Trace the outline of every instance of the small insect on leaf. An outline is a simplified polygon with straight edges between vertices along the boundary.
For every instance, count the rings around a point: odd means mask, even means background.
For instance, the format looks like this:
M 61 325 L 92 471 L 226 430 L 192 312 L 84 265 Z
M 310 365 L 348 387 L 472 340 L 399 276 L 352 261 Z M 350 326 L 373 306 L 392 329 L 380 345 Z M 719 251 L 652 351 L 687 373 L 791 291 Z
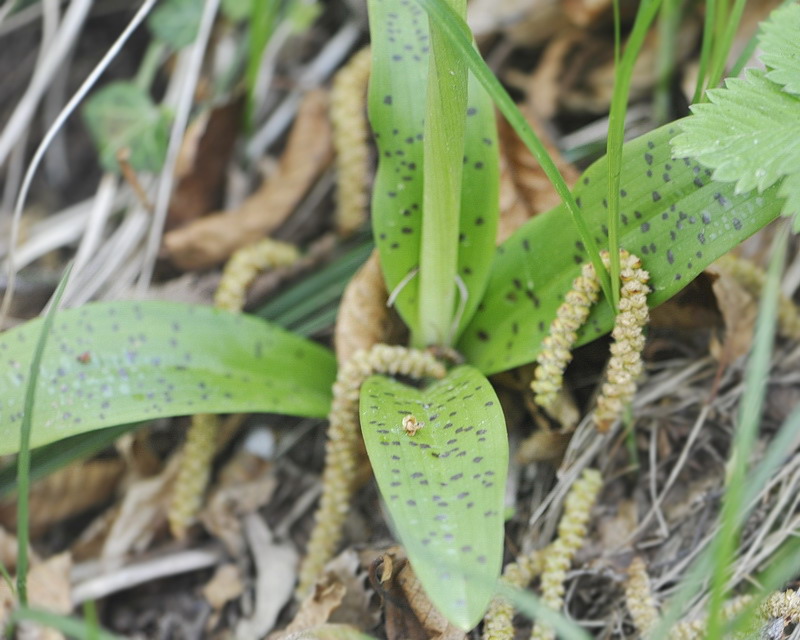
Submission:
M 475 626 L 483 615 L 492 597 L 502 562 L 504 488 L 508 462 L 508 448 L 505 422 L 499 402 L 488 380 L 473 367 L 462 366 L 452 370 L 446 377 L 421 391 L 382 376 L 373 376 L 362 385 L 360 403 L 362 432 L 378 484 L 400 541 L 404 544 L 411 563 L 431 602 L 454 624 L 466 630 Z
M 414 436 L 424 425 L 424 423 L 417 421 L 416 417 L 412 415 L 405 415 L 402 420 L 402 425 L 405 432 L 410 436 Z

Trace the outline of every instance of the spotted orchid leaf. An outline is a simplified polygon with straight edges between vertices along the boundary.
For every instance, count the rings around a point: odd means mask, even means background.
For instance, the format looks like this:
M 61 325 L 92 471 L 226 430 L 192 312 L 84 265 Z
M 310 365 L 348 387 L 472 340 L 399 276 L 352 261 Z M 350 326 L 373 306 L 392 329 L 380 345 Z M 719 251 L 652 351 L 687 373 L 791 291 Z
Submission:
M 403 319 L 415 334 L 420 328 L 418 300 L 423 203 L 423 136 L 430 41 L 426 13 L 413 3 L 394 0 L 370 0 L 369 8 L 373 58 L 369 92 L 368 111 L 379 153 L 379 164 L 373 188 L 372 211 L 373 230 L 388 290 L 397 292 L 395 305 Z M 485 288 L 492 257 L 497 225 L 499 172 L 496 130 L 493 107 L 488 96 L 471 75 L 469 81 L 458 241 L 457 273 L 465 288 L 466 296 L 457 295 L 458 304 L 464 307 L 454 313 L 459 323 L 453 334 L 458 335 L 476 309 Z
M 36 395 L 31 445 L 35 447 L 100 428 L 162 417 L 199 413 L 272 412 L 311 417 L 324 417 L 328 413 L 336 367 L 334 357 L 327 349 L 253 317 L 203 307 L 164 302 L 117 302 L 92 304 L 58 313 L 42 359 Z M 19 444 L 19 428 L 23 411 L 23 391 L 41 323 L 39 318 L 0 335 L 0 360 L 5 371 L 0 380 L 0 455 L 15 452 Z
M 647 299 L 652 307 L 675 295 L 712 262 L 777 217 L 783 204 L 774 187 L 761 192 L 735 193 L 734 185 L 711 181 L 711 171 L 690 158 L 672 158 L 669 141 L 677 133 L 680 122 L 662 127 L 625 145 L 622 159 L 620 246 L 638 255 L 650 275 L 653 292 Z M 456 346 L 471 363 L 487 375 L 534 361 L 558 308 L 587 257 L 563 204 L 531 220 L 498 248 L 484 299 Z M 607 248 L 607 162 L 605 157 L 592 165 L 583 175 L 573 193 L 599 246 Z M 614 321 L 609 305 L 602 300 L 595 306 L 578 341 L 582 344 L 610 331 Z
M 471 366 L 460 366 L 422 391 L 382 376 L 373 376 L 362 385 L 360 403 L 362 433 L 376 478 L 394 527 L 431 602 L 453 623 L 466 630 L 474 627 L 483 615 L 494 592 L 502 561 L 504 489 L 508 462 L 508 447 L 505 423 L 500 405 L 489 381 Z

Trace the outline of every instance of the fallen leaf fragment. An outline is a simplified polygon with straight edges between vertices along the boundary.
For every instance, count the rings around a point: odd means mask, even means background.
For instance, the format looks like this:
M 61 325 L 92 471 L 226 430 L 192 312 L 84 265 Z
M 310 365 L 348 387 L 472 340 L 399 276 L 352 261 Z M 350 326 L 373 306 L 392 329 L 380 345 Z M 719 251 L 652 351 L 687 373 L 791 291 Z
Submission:
M 255 610 L 252 617 L 241 620 L 236 628 L 236 638 L 262 638 L 273 628 L 281 610 L 292 596 L 297 576 L 299 556 L 292 545 L 274 542 L 271 532 L 261 517 L 256 514 L 249 514 L 244 521 L 244 527 L 251 554 L 255 561 L 256 574 L 255 589 Z
M 235 564 L 228 563 L 218 567 L 210 581 L 203 587 L 202 593 L 207 602 L 211 605 L 214 610 L 219 611 L 229 602 L 239 597 L 244 592 L 244 586 L 239 569 Z
M 116 489 L 124 471 L 124 463 L 119 458 L 76 463 L 63 468 L 34 483 L 30 493 L 29 525 L 34 535 L 45 530 L 55 523 L 83 512 L 108 500 Z M 16 526 L 17 516 L 17 506 L 16 497 L 4 499 L 0 504 L 0 524 L 12 528 Z
M 65 615 L 70 613 L 72 609 L 70 574 L 72 563 L 70 554 L 66 552 L 51 557 L 45 561 L 32 566 L 28 574 L 28 600 L 31 607 L 44 609 L 54 613 Z M 15 607 L 17 600 L 8 583 L 4 580 L 0 580 L 0 625 L 4 624 Z M 64 637 L 59 632 L 24 623 L 24 632 L 26 640 L 58 640 Z
M 710 348 L 711 354 L 724 366 L 729 365 L 740 357 L 748 353 L 752 344 L 757 312 L 757 305 L 755 300 L 736 279 L 723 270 L 712 265 L 706 270 L 718 276 L 712 284 L 712 289 L 725 324 L 725 334 L 721 343 L 716 337 L 712 339 Z
M 164 238 L 165 253 L 177 266 L 185 270 L 202 269 L 217 265 L 226 259 L 236 250 L 274 231 L 286 220 L 324 169 L 328 167 L 333 157 L 330 126 L 327 116 L 327 97 L 323 90 L 308 92 L 302 103 L 277 170 L 236 210 L 215 213 L 166 234 Z

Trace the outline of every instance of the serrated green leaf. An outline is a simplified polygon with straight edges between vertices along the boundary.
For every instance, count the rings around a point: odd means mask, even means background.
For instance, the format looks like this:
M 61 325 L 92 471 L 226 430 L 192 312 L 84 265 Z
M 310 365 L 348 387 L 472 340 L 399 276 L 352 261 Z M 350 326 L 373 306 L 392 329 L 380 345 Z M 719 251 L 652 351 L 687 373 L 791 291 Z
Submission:
M 508 446 L 504 417 L 497 398 L 488 380 L 472 367 L 462 366 L 451 371 L 445 379 L 435 382 L 421 391 L 382 376 L 373 376 L 362 385 L 360 405 L 362 431 L 373 470 L 400 540 L 405 546 L 413 567 L 431 602 L 453 623 L 466 630 L 476 625 L 489 605 L 501 567 L 503 544 L 503 500 L 508 461 Z M 404 431 L 403 418 L 409 415 L 425 425 L 413 436 Z
M 652 307 L 671 298 L 712 262 L 778 216 L 782 203 L 775 187 L 763 192 L 735 193 L 733 184 L 710 182 L 711 171 L 690 158 L 672 158 L 669 141 L 678 128 L 670 124 L 626 144 L 623 151 L 620 210 L 621 214 L 620 245 L 639 256 L 651 276 L 649 303 Z M 456 347 L 469 361 L 487 375 L 534 361 L 558 309 L 587 256 L 563 204 L 550 211 L 535 217 L 498 248 L 486 293 L 478 310 Z M 606 210 L 607 159 L 596 161 L 583 175 L 573 192 L 586 217 L 586 222 L 600 247 L 607 247 Z M 609 332 L 614 322 L 609 306 L 601 301 L 596 305 L 580 338 L 581 344 Z
M 391 292 L 403 283 L 395 302 L 396 308 L 412 331 L 419 331 L 419 278 L 414 276 L 420 264 L 423 188 L 423 134 L 428 71 L 429 40 L 427 17 L 420 8 L 410 3 L 371 1 L 369 7 L 373 62 L 369 93 L 368 110 L 379 153 L 379 164 L 373 189 L 372 210 L 373 229 L 387 286 Z M 490 100 L 471 74 L 468 83 L 469 100 L 465 147 L 464 183 L 461 202 L 458 272 L 468 292 L 459 330 L 465 326 L 478 304 L 485 286 L 492 257 L 497 221 L 499 168 L 494 112 Z
M 59 313 L 42 360 L 31 443 L 35 447 L 99 428 L 161 417 L 198 413 L 273 412 L 312 417 L 324 417 L 328 412 L 336 367 L 333 355 L 322 347 L 255 318 L 197 306 L 160 302 L 118 302 L 93 304 Z M 18 448 L 22 403 L 21 397 L 41 320 L 34 320 L 0 335 L 0 360 L 6 373 L 0 378 L 0 454 L 12 453 Z
M 689 156 L 714 169 L 713 179 L 725 182 L 736 182 L 736 193 L 743 193 L 756 188 L 761 191 L 773 185 L 783 177 L 800 171 L 800 97 L 785 92 L 776 84 L 765 78 L 763 72 L 750 70 L 743 79 L 730 78 L 726 82 L 726 88 L 708 91 L 711 102 L 692 106 L 694 115 L 681 121 L 680 126 L 683 132 L 672 140 L 675 154 Z
M 116 153 L 124 149 L 129 151 L 128 162 L 135 171 L 159 171 L 163 163 L 168 142 L 170 118 L 156 105 L 147 94 L 134 84 L 126 82 L 115 82 L 100 89 L 86 103 L 83 114 L 93 140 L 98 150 L 101 164 L 106 171 L 120 171 Z
M 768 20 L 761 24 L 762 33 L 758 41 L 763 51 L 760 57 L 766 66 L 771 69 L 767 74 L 767 78 L 783 86 L 784 90 L 796 94 L 800 94 L 800 33 L 800 4 L 793 2 L 780 7 L 772 12 Z
M 195 40 L 199 29 L 203 7 L 203 0 L 162 0 L 157 9 L 152 12 L 148 19 L 148 26 L 155 37 L 177 50 L 189 45 Z

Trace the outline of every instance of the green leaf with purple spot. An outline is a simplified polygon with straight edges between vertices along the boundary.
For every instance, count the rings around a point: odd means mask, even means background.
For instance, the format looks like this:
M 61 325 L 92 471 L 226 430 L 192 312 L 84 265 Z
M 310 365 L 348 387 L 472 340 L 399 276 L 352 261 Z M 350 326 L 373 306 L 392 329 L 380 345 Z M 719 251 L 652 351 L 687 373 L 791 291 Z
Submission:
M 92 304 L 58 313 L 41 362 L 31 443 L 34 447 L 105 427 L 163 417 L 203 413 L 270 412 L 310 417 L 324 417 L 328 412 L 336 369 L 335 357 L 326 349 L 257 318 L 203 307 L 164 302 L 117 302 Z M 4 372 L 0 379 L 0 455 L 17 451 L 27 375 L 42 320 L 36 319 L 0 335 L 0 362 Z
M 382 376 L 373 376 L 362 385 L 360 403 L 362 432 L 379 487 L 400 540 L 405 546 L 415 571 L 431 601 L 451 622 L 466 630 L 474 627 L 484 614 L 493 594 L 502 563 L 504 524 L 504 492 L 508 461 L 508 445 L 504 418 L 498 399 L 488 380 L 473 367 L 463 366 L 450 371 L 446 378 L 419 390 Z M 402 422 L 407 415 L 424 425 L 413 436 L 406 432 Z
M 419 281 L 415 275 L 420 263 L 423 191 L 423 136 L 429 57 L 428 18 L 424 11 L 412 3 L 393 0 L 370 0 L 369 9 L 373 59 L 369 91 L 368 111 L 378 150 L 379 163 L 372 195 L 372 222 L 375 241 L 380 253 L 382 270 L 390 292 L 400 288 L 394 305 L 413 332 L 419 325 L 418 297 Z M 493 254 L 498 215 L 499 160 L 494 110 L 490 98 L 470 73 L 465 140 L 457 271 L 466 288 L 467 294 L 456 335 L 464 328 L 477 307 L 485 288 Z
M 620 197 L 620 246 L 639 256 L 650 274 L 652 291 L 647 300 L 652 307 L 675 295 L 710 264 L 778 216 L 782 203 L 775 186 L 762 192 L 735 193 L 734 185 L 711 181 L 711 171 L 692 159 L 672 156 L 669 141 L 679 131 L 680 122 L 660 128 L 624 145 Z M 455 348 L 486 375 L 534 361 L 558 308 L 588 257 L 563 204 L 529 221 L 497 249 L 487 289 L 481 304 Z M 607 248 L 607 161 L 604 157 L 588 168 L 572 191 L 600 248 Z M 578 343 L 585 343 L 610 331 L 614 323 L 609 305 L 602 301 L 595 305 Z

